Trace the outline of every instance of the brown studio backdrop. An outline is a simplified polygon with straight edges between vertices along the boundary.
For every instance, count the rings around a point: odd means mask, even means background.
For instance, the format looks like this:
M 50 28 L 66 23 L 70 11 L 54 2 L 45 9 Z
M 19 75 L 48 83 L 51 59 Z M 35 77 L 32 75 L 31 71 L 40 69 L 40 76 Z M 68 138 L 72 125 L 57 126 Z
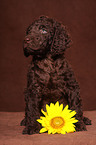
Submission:
M 24 111 L 24 105 L 25 107 L 24 98 L 24 88 L 26 88 L 27 79 L 27 75 L 28 65 L 31 60 L 31 57 L 25 58 L 23 54 L 22 43 L 25 35 L 25 31 L 29 24 L 41 15 L 45 15 L 56 18 L 57 20 L 62 22 L 66 26 L 67 26 L 73 40 L 73 44 L 71 48 L 66 51 L 66 55 L 67 59 L 72 66 L 73 69 L 78 82 L 79 82 L 81 92 L 81 96 L 84 110 L 96 110 L 96 99 L 95 95 L 96 85 L 96 47 L 96 1 L 94 0 L 56 0 L 19 0 L 15 1 L 11 0 L 1 0 L 0 3 L 0 60 L 0 111 Z

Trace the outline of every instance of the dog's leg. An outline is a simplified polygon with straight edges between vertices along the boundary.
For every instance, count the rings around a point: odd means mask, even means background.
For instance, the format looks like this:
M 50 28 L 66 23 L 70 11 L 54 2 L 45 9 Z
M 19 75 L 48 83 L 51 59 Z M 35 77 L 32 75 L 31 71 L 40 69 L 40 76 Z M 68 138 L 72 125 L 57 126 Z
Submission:
M 26 119 L 25 118 L 21 121 L 20 125 L 22 126 L 26 126 Z
M 84 117 L 83 120 L 86 125 L 91 125 L 92 124 L 90 119 L 86 117 Z
M 27 105 L 28 107 L 27 103 L 28 105 L 28 99 L 29 101 L 28 96 L 29 96 L 27 91 L 26 88 L 24 92 L 25 96 L 25 104 L 26 102 L 25 111 L 25 115 L 27 111 L 27 107 L 28 109 Z M 26 114 L 24 118 L 20 123 L 21 126 L 26 126 L 26 121 L 27 123 L 26 118 Z
M 36 88 L 35 86 L 33 90 L 33 87 L 31 90 L 27 90 L 27 93 L 26 94 L 28 99 L 26 103 L 25 118 L 26 122 L 26 126 L 23 131 L 23 134 L 32 134 L 39 133 L 40 127 L 41 127 L 40 125 L 36 120 L 40 118 L 40 110 L 39 106 L 40 98 L 40 94 L 37 92 L 39 92 L 39 88 L 37 85 Z
M 76 131 L 84 131 L 82 130 L 86 131 L 87 129 L 86 130 L 86 125 L 91 125 L 91 120 L 83 116 L 82 103 L 81 104 L 82 99 L 81 101 L 80 97 L 78 93 L 78 89 L 76 90 L 74 91 L 76 92 L 70 91 L 68 92 L 70 92 L 69 95 L 70 93 L 69 97 L 68 101 L 69 100 L 68 102 L 71 110 L 75 110 L 76 112 L 76 117 L 75 115 L 76 119 L 78 119 L 78 122 L 76 124 Z
M 67 83 L 66 88 L 66 93 L 68 104 L 71 110 L 75 110 L 76 112 L 76 119 L 78 119 L 78 122 L 76 124 L 76 130 L 79 131 L 86 130 L 86 125 L 84 124 L 87 124 L 86 121 L 87 123 L 86 119 L 87 121 L 86 117 L 84 120 L 82 106 L 81 100 L 82 101 L 79 95 L 79 86 L 75 79 L 73 72 L 69 70 L 66 75 L 66 77 L 65 75 L 67 81 L 66 85 Z M 90 121 L 89 122 L 90 124 Z
M 87 131 L 86 126 L 83 120 L 83 114 L 81 101 L 80 97 L 77 92 L 70 91 L 69 102 L 68 100 L 69 104 L 71 110 L 75 110 L 76 111 L 76 115 L 75 116 L 78 121 L 75 125 L 76 125 L 76 131 L 84 131 L 82 130 L 86 131 L 86 129 Z

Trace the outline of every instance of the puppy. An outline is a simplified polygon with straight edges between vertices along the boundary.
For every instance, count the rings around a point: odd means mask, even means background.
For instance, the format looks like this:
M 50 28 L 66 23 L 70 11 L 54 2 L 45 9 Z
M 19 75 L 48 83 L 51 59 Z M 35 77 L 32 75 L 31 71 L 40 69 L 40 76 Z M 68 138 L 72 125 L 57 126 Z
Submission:
M 41 16 L 40 18 L 36 20 L 28 27 L 24 41 L 24 54 L 27 58 L 31 54 L 33 58 L 28 71 L 27 80 L 27 87 L 25 91 L 25 101 L 26 105 L 25 110 L 25 118 L 21 121 L 21 125 L 24 125 L 25 127 L 23 131 L 23 134 L 32 134 L 39 133 L 39 131 L 41 127 L 39 123 L 36 120 L 40 118 L 41 112 L 40 114 L 41 110 L 42 109 L 46 111 L 46 104 L 54 103 L 58 100 L 61 105 L 61 102 L 64 106 L 68 104 L 70 109 L 76 111 L 77 113 L 75 117 L 80 121 L 76 123 L 76 130 L 79 131 L 86 130 L 86 125 L 92 124 L 91 123 L 91 121 L 87 118 L 83 116 L 81 100 L 79 93 L 79 86 L 74 76 L 74 74 L 70 66 L 67 62 L 64 55 L 65 51 L 70 45 L 71 40 L 65 28 L 62 24 L 51 18 L 49 18 L 45 16 Z

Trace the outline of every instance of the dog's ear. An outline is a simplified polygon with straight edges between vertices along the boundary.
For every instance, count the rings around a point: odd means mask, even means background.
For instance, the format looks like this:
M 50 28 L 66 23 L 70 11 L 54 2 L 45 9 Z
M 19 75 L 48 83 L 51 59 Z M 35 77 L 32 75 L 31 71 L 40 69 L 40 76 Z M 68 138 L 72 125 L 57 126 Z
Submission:
M 69 43 L 71 42 L 69 35 L 68 36 L 67 31 L 65 27 L 65 26 L 60 23 L 59 23 L 56 21 L 55 20 L 53 24 L 54 30 L 54 34 L 52 43 L 51 48 L 51 52 L 52 56 L 54 56 L 64 53 L 64 52 L 66 49 L 66 48 L 70 47 Z

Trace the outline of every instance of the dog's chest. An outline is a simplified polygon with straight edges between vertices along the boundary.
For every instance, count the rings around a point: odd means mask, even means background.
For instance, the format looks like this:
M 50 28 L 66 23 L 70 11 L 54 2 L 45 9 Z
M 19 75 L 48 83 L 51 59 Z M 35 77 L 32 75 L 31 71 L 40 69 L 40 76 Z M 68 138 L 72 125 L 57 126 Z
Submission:
M 49 85 L 50 80 L 52 83 L 56 83 L 54 84 L 59 83 L 56 81 L 61 79 L 59 78 L 63 75 L 61 75 L 63 70 L 64 70 L 65 66 L 64 68 L 64 64 L 60 59 L 53 61 L 52 59 L 48 58 L 41 61 L 37 61 L 35 64 L 34 68 L 35 76 L 38 81 L 39 82 L 40 82 L 47 85 L 48 83 Z

